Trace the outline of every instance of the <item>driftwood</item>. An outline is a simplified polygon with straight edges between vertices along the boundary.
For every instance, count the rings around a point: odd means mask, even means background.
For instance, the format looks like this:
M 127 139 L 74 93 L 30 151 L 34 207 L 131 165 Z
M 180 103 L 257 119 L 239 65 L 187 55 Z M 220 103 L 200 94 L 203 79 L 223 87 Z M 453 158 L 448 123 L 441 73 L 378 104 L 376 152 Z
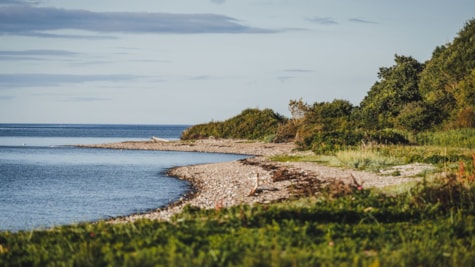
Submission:
M 169 142 L 169 140 L 153 136 L 151 138 L 153 142 Z
M 277 191 L 279 190 L 275 187 L 264 185 L 259 185 L 259 173 L 257 173 L 256 178 L 256 183 L 253 189 L 249 192 L 248 196 L 254 196 L 263 192 L 264 191 Z

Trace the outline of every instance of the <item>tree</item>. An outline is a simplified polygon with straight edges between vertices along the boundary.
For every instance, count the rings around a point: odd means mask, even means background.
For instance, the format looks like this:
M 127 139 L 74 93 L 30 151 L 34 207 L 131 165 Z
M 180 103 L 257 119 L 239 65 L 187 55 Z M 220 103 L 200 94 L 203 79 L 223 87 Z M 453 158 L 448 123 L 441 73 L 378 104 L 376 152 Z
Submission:
M 473 75 L 473 71 L 475 67 L 475 18 L 466 23 L 464 27 L 453 41 L 453 42 L 437 48 L 434 51 L 431 59 L 426 63 L 426 67 L 421 74 L 420 86 L 420 92 L 423 99 L 432 109 L 437 111 L 433 121 L 440 124 L 443 123 L 449 124 L 455 120 L 458 113 L 467 107 L 465 97 L 467 87 L 460 90 L 461 82 L 465 80 L 467 76 Z
M 396 128 L 398 128 L 415 132 L 426 130 L 432 128 L 432 113 L 429 107 L 422 101 L 415 101 L 407 104 L 403 107 L 398 115 L 395 119 L 394 123 Z
M 301 97 L 299 100 L 290 100 L 289 103 L 289 110 L 291 114 L 292 118 L 292 119 L 297 120 L 302 119 L 308 111 L 310 107 L 305 103 L 303 101 Z
M 474 68 L 469 75 L 466 76 L 458 85 L 455 89 L 453 94 L 456 101 L 456 105 L 458 109 L 461 109 L 469 107 L 475 107 L 475 68 Z
M 418 87 L 419 81 L 419 76 L 425 65 L 410 57 L 395 55 L 395 65 L 388 68 L 384 67 L 380 68 L 378 75 L 379 80 L 371 88 L 366 97 L 361 101 L 358 116 L 361 121 L 363 127 L 371 129 L 377 129 L 392 128 L 394 125 L 394 120 L 408 103 L 420 101 L 421 97 Z
M 354 107 L 349 101 L 345 100 L 336 99 L 331 102 L 318 102 L 314 103 L 312 107 L 308 109 L 307 113 L 305 117 L 305 123 L 315 125 L 319 125 L 318 129 L 319 128 L 325 131 L 332 130 L 342 129 L 346 129 L 350 121 L 350 117 L 354 108 Z
M 331 150 L 336 146 L 340 147 L 346 145 L 348 141 L 349 132 L 351 132 L 353 128 L 352 126 L 351 117 L 354 107 L 349 101 L 336 99 L 331 102 L 315 102 L 312 106 L 305 105 L 305 115 L 299 122 L 296 133 L 295 141 L 298 146 L 303 149 L 312 149 L 321 152 L 325 150 Z

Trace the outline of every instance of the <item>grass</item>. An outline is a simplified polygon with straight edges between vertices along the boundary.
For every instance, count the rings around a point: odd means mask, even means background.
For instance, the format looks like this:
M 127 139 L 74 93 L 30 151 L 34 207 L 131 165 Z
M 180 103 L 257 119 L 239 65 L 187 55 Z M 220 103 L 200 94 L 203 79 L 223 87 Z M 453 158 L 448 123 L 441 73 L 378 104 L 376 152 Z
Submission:
M 440 170 L 456 172 L 461 161 L 471 169 L 472 156 L 475 152 L 474 149 L 451 147 L 427 146 L 412 146 L 390 145 L 376 145 L 368 147 L 356 147 L 349 149 L 335 151 L 329 155 L 319 155 L 312 153 L 298 153 L 290 155 L 283 155 L 271 157 L 271 160 L 283 162 L 312 162 L 329 166 L 349 168 L 360 170 L 372 171 L 376 171 L 384 170 L 392 166 L 416 163 L 422 163 L 431 164 Z
M 464 148 L 471 149 L 475 148 L 475 128 L 466 128 L 462 129 L 458 129 L 436 132 L 425 132 L 417 134 L 414 141 L 415 142 L 421 145 L 429 146 L 452 147 Z
M 336 159 L 340 162 L 340 166 L 344 167 L 348 167 L 360 170 L 378 171 L 387 167 L 392 166 L 399 165 L 404 163 L 401 158 L 389 155 L 385 155 L 376 150 L 368 149 L 364 149 L 360 150 L 353 150 L 337 151 L 335 154 Z
M 336 266 L 475 266 L 475 208 L 469 202 L 475 201 L 474 187 L 464 187 L 465 191 L 442 204 L 432 198 L 429 194 L 448 195 L 447 187 L 421 185 L 415 190 L 394 197 L 368 190 L 357 190 L 352 194 L 335 199 L 322 197 L 301 199 L 293 202 L 268 205 L 240 206 L 217 210 L 204 210 L 188 207 L 170 223 L 144 220 L 134 223 L 114 225 L 105 223 L 76 225 L 60 227 L 49 230 L 12 233 L 0 232 L 0 266 Z M 420 195 L 428 197 L 423 202 Z

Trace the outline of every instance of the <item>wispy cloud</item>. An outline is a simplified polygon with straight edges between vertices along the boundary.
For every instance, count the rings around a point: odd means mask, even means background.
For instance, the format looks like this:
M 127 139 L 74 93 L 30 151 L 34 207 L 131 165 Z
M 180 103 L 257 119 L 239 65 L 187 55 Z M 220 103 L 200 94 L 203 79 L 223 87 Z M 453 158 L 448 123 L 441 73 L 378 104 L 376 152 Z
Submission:
M 84 75 L 62 74 L 47 74 L 29 73 L 27 74 L 0 74 L 0 89 L 5 89 L 25 87 L 37 87 L 50 86 L 50 87 L 63 85 L 64 84 L 70 84 L 91 82 L 106 81 L 123 81 L 134 80 L 141 77 L 130 75 Z
M 350 18 L 349 21 L 352 22 L 357 23 L 372 24 L 378 24 L 377 22 L 368 20 L 363 18 Z
M 306 73 L 313 72 L 313 70 L 305 69 L 286 69 L 283 71 L 293 73 Z
M 324 25 L 328 25 L 328 26 L 332 25 L 336 25 L 340 24 L 335 18 L 329 17 L 323 17 L 315 16 L 317 17 L 307 18 L 306 20 L 317 24 Z M 378 24 L 377 22 L 365 19 L 366 18 L 353 17 L 355 18 L 349 18 L 348 21 L 351 22 L 355 23 L 374 24 Z
M 2 32 L 1 29 L 1 24 L 0 27 L 0 35 L 5 35 L 7 34 L 19 36 L 35 37 L 44 38 L 57 38 L 78 39 L 99 40 L 109 40 L 118 39 L 118 38 L 114 36 L 104 35 L 92 35 L 80 34 L 82 35 L 76 34 L 60 34 L 56 33 L 34 32 L 30 31 L 18 32 Z M 1 17 L 0 20 L 1 22 Z
M 211 0 L 212 3 L 218 4 L 222 4 L 226 2 L 226 0 Z
M 94 97 L 82 96 L 80 97 L 71 97 L 66 100 L 66 101 L 77 102 L 92 102 L 105 101 L 109 101 L 112 99 L 110 98 Z
M 328 17 L 315 17 L 311 18 L 307 18 L 307 22 L 308 21 L 319 24 L 324 25 L 335 25 L 339 24 L 334 18 Z
M 0 56 L 75 56 L 79 54 L 75 52 L 63 50 L 50 50 L 46 49 L 44 50 L 21 50 L 17 51 L 11 50 L 0 50 Z
M 38 1 L 22 0 L 1 0 L 0 3 L 0 5 L 17 4 L 36 4 L 40 3 Z
M 0 5 L 0 34 L 23 35 L 31 35 L 39 37 L 74 37 L 74 35 L 57 35 L 50 31 L 61 30 L 81 30 L 99 33 L 168 33 L 185 34 L 208 33 L 270 33 L 276 31 L 252 27 L 241 24 L 237 19 L 227 16 L 212 14 L 181 14 L 161 13 L 131 12 L 95 12 L 84 10 L 74 10 L 46 7 L 37 7 L 30 5 Z

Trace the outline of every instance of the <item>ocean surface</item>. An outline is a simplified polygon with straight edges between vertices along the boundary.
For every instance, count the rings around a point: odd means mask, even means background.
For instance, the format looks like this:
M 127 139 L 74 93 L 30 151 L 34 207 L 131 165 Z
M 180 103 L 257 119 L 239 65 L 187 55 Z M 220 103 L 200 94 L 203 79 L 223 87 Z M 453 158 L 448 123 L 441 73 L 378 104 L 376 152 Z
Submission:
M 0 124 L 0 230 L 16 231 L 21 230 L 29 230 L 67 224 L 92 221 L 142 212 L 158 208 L 177 200 L 190 188 L 188 182 L 164 175 L 170 167 L 194 164 L 228 161 L 244 158 L 246 156 L 236 155 L 207 153 L 93 149 L 73 147 L 77 144 L 86 144 L 103 143 L 133 140 L 148 140 L 153 136 L 168 139 L 179 139 L 182 131 L 189 126 L 183 125 L 97 125 L 29 124 Z

